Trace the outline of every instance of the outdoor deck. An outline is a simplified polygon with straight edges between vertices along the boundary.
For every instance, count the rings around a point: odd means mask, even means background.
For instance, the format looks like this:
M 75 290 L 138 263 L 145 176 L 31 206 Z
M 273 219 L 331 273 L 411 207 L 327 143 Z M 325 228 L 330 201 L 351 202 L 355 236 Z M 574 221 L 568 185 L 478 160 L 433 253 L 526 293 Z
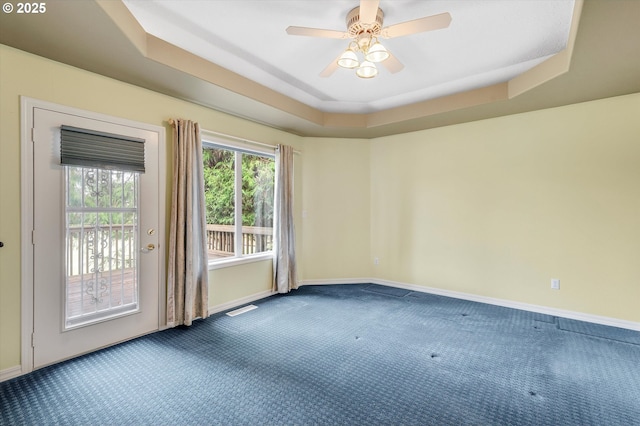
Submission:
M 135 291 L 135 275 L 133 269 L 120 270 L 112 271 L 110 288 L 107 286 L 100 288 L 99 278 L 97 289 L 95 283 L 96 279 L 93 274 L 78 275 L 69 277 L 67 289 L 67 317 L 75 317 L 84 314 L 96 312 L 106 309 L 122 306 L 136 302 L 137 295 Z M 105 282 L 109 282 L 109 273 L 103 273 Z
M 135 263 L 135 231 L 132 225 L 106 225 L 95 229 L 91 228 L 85 229 L 79 226 L 69 227 L 67 249 L 68 262 L 67 266 L 69 276 L 67 290 L 67 318 L 73 318 L 130 305 L 137 302 L 136 279 L 134 269 L 130 268 L 108 270 Z M 231 225 L 207 225 L 207 241 L 209 260 L 233 256 L 235 249 L 235 227 Z M 242 226 L 241 249 L 243 254 L 252 254 L 271 250 L 273 245 L 272 228 Z M 98 276 L 86 272 L 98 267 L 107 269 Z M 100 259 L 101 265 L 93 265 L 96 258 Z M 95 249 L 101 243 L 104 251 Z
M 130 269 L 112 271 L 111 278 L 111 289 L 108 291 L 98 289 L 96 300 L 91 296 L 96 293 L 92 291 L 87 292 L 88 288 L 95 279 L 94 274 L 76 275 L 69 277 L 67 298 L 68 304 L 68 316 L 73 317 L 106 309 L 121 306 L 135 302 L 135 280 L 134 269 Z M 216 259 L 230 256 L 232 254 L 226 253 L 221 253 L 215 250 L 209 250 L 209 259 Z M 108 280 L 109 276 L 108 272 L 102 274 Z

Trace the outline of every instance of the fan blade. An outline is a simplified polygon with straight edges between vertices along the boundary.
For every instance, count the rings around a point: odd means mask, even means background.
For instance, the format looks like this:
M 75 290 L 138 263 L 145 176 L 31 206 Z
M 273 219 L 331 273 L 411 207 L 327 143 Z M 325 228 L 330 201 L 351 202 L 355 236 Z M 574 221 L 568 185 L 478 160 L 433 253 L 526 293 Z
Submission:
M 341 55 L 340 55 L 334 59 L 319 75 L 324 78 L 331 76 L 337 69 L 339 66 L 337 62 L 339 59 Z
M 385 60 L 380 63 L 388 70 L 388 71 L 392 73 L 396 73 L 400 71 L 404 68 L 404 66 L 393 54 L 389 53 L 389 57 Z
M 305 36 L 316 37 L 329 38 L 344 39 L 349 38 L 348 33 L 340 31 L 321 29 L 311 28 L 305 27 L 289 26 L 286 30 L 287 34 L 292 35 Z
M 379 0 L 360 0 L 359 18 L 360 24 L 370 24 L 375 22 L 377 14 L 379 4 Z
M 450 25 L 451 19 L 451 15 L 448 12 L 439 14 L 397 24 L 381 29 L 381 36 L 385 38 L 391 38 L 404 36 L 422 32 L 436 30 L 446 28 Z

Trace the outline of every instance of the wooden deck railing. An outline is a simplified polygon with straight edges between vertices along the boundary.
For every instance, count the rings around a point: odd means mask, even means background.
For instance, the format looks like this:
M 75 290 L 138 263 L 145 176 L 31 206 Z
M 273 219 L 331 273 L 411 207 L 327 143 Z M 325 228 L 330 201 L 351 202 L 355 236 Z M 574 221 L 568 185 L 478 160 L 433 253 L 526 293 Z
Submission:
M 235 238 L 235 227 L 232 225 L 225 225 L 207 224 L 207 245 L 210 253 L 219 256 L 230 256 L 234 254 Z M 242 254 L 252 254 L 272 250 L 273 246 L 273 228 L 248 226 L 242 226 Z
M 68 276 L 82 275 L 94 272 L 97 265 L 103 271 L 125 269 L 131 267 L 136 255 L 134 243 L 134 225 L 107 225 L 96 228 L 77 226 L 69 226 L 68 231 L 67 258 L 67 272 Z
M 73 276 L 87 274 L 94 272 L 97 263 L 103 271 L 131 268 L 136 257 L 136 248 L 134 242 L 134 225 L 113 225 L 98 227 L 97 231 L 93 228 L 83 228 L 79 226 L 70 226 L 68 230 L 68 236 L 70 244 L 67 244 L 67 276 Z M 216 225 L 208 224 L 207 229 L 207 243 L 209 254 L 218 257 L 227 257 L 234 255 L 235 233 L 235 227 L 231 225 Z M 265 252 L 273 249 L 273 228 L 264 227 L 242 226 L 242 254 L 251 254 Z M 103 256 L 96 261 L 95 254 Z M 96 251 L 95 246 L 104 246 Z

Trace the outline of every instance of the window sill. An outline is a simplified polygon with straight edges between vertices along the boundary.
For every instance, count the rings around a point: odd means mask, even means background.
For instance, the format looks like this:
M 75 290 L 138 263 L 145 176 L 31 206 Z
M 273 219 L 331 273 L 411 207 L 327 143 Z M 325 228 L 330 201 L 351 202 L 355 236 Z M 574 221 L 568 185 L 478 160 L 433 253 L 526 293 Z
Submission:
M 254 255 L 241 257 L 222 260 L 210 261 L 208 265 L 208 269 L 212 270 L 252 263 L 273 259 L 273 252 L 267 252 Z

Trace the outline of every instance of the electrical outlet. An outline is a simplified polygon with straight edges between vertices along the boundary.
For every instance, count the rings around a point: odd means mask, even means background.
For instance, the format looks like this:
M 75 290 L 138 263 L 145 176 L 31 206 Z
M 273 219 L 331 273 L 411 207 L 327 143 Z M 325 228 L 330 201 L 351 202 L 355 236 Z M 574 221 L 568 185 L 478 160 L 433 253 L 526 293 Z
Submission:
M 560 279 L 553 278 L 552 280 L 551 278 L 551 289 L 559 290 L 560 288 Z
M 374 259 L 374 265 L 379 265 L 379 259 L 380 258 L 376 257 Z

